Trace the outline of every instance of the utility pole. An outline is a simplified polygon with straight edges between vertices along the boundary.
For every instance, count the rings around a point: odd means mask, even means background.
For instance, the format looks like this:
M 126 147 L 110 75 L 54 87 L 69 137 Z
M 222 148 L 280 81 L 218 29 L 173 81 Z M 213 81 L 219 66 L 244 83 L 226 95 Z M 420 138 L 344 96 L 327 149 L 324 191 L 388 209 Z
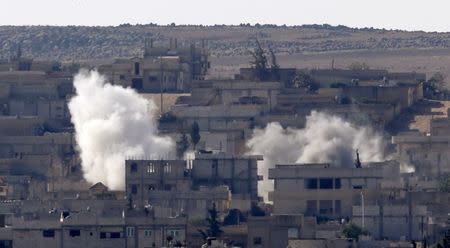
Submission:
M 364 202 L 364 198 L 363 191 L 361 191 L 361 203 L 362 219 L 362 226 L 363 230 L 365 226 L 365 215 Z
M 163 69 L 162 56 L 160 56 L 160 114 L 162 117 L 163 113 L 163 78 L 164 76 Z

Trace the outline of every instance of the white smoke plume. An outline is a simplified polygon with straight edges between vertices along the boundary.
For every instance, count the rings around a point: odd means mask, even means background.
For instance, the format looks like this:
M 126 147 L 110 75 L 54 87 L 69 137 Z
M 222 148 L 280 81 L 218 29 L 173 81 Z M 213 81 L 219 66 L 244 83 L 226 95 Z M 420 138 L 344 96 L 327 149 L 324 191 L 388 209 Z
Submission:
M 358 149 L 360 154 L 360 160 L 363 162 L 378 162 L 384 160 L 384 142 L 382 136 L 374 133 L 372 129 L 367 127 L 358 127 L 346 121 L 339 117 L 314 111 L 306 118 L 306 124 L 304 129 L 295 129 L 289 128 L 285 129 L 278 123 L 270 123 L 263 129 L 255 129 L 252 137 L 247 143 L 250 153 L 256 155 L 263 155 L 264 159 L 260 165 L 258 171 L 259 174 L 264 176 L 264 181 L 258 185 L 259 193 L 267 200 L 267 193 L 273 189 L 273 182 L 267 180 L 269 168 L 273 168 L 275 164 L 286 163 L 330 163 L 336 166 L 350 167 L 354 166 L 356 155 L 355 150 Z
M 130 157 L 147 157 L 160 158 L 168 156 L 173 152 L 174 143 L 170 138 L 159 136 L 153 114 L 156 108 L 154 103 L 143 98 L 132 89 L 110 84 L 99 72 L 82 70 L 74 77 L 74 86 L 77 94 L 69 101 L 69 108 L 76 133 L 76 139 L 82 162 L 82 167 L 85 179 L 91 183 L 101 182 L 113 190 L 123 190 L 125 185 L 125 158 Z

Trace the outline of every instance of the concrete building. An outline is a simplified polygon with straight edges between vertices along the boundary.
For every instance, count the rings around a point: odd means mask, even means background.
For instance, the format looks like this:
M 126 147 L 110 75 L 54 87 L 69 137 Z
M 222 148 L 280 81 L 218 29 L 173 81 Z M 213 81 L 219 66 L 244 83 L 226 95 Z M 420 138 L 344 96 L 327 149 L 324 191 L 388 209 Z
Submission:
M 410 132 L 404 132 L 392 137 L 392 143 L 396 145 L 399 160 L 407 164 L 415 167 L 415 171 L 421 176 L 431 178 L 435 178 L 446 173 L 450 173 L 450 169 L 448 165 L 450 161 L 450 148 L 449 150 L 450 140 L 448 135 L 426 135 L 416 131 L 412 131 Z
M 192 84 L 191 96 L 187 97 L 181 97 L 175 106 L 172 107 L 170 113 L 176 118 L 176 122 L 181 130 L 189 131 L 194 121 L 198 123 L 201 133 L 200 132 L 201 139 L 197 148 L 212 151 L 223 152 L 236 155 L 244 154 L 245 150 L 245 142 L 250 134 L 250 130 L 260 121 L 265 119 L 257 118 L 267 114 L 274 109 L 277 104 L 277 96 L 281 87 L 280 83 L 276 82 L 239 81 L 221 80 L 205 80 L 207 81 L 196 82 Z M 162 128 L 165 129 L 163 124 Z
M 355 80 L 360 82 L 365 81 L 389 81 L 393 83 L 422 83 L 426 81 L 426 76 L 424 73 L 408 72 L 389 72 L 386 70 L 376 70 L 372 69 L 360 70 L 332 69 L 315 69 L 311 70 L 304 70 L 307 74 L 311 76 L 311 79 L 321 84 L 321 87 L 329 87 L 334 84 L 348 84 Z
M 41 135 L 45 129 L 44 126 L 44 120 L 36 116 L 0 116 L 0 136 L 30 136 Z
M 258 178 L 257 174 L 257 163 L 258 157 L 235 157 L 222 154 L 197 154 L 195 159 L 190 161 L 180 160 L 126 160 L 126 194 L 133 208 L 141 209 L 148 208 L 153 208 L 157 216 L 175 216 L 185 214 L 192 216 L 205 216 L 208 210 L 214 202 L 219 211 L 224 212 L 231 208 L 237 208 L 247 212 L 250 208 L 252 202 L 258 202 L 257 187 Z
M 133 207 L 142 209 L 147 208 L 153 208 L 157 216 L 164 216 L 166 217 L 187 214 L 194 216 L 199 215 L 203 216 L 207 213 L 207 209 L 211 207 L 214 202 L 220 210 L 225 210 L 229 207 L 230 194 L 228 188 L 224 187 L 213 188 L 201 187 L 194 188 L 193 184 L 190 178 L 190 173 L 186 166 L 186 161 L 182 160 L 133 160 L 131 161 L 126 161 L 126 194 Z
M 126 194 L 133 208 L 144 209 L 153 209 L 157 217 L 168 217 L 186 214 L 190 216 L 205 216 L 208 210 L 214 202 L 220 211 L 226 211 L 229 207 L 230 197 L 230 193 L 227 187 L 206 187 L 198 186 L 194 188 L 193 180 L 191 180 L 190 172 L 186 166 L 186 161 L 182 160 L 128 160 L 126 163 Z
M 450 109 L 447 109 L 447 117 L 445 118 L 434 118 L 430 120 L 430 134 L 434 136 L 450 136 Z
M 247 247 L 261 248 L 282 247 L 287 247 L 289 240 L 294 239 L 307 238 L 314 235 L 313 231 L 315 224 L 315 219 L 307 218 L 307 219 L 302 215 L 271 215 L 273 216 L 255 217 L 250 217 L 248 220 L 248 232 Z
M 70 114 L 67 105 L 66 97 L 73 93 L 72 76 L 69 72 L 61 72 L 49 74 L 43 71 L 0 71 L 0 115 L 7 116 L 37 116 L 45 123 L 48 128 L 60 129 L 70 124 Z
M 129 59 L 117 59 L 111 64 L 106 64 L 99 67 L 99 71 L 107 76 L 113 84 L 118 84 L 136 89 L 140 92 L 187 92 L 190 88 L 190 84 L 196 80 L 203 80 L 209 68 L 208 54 L 203 44 L 200 48 L 192 44 L 187 48 L 179 46 L 176 38 L 171 40 L 169 47 L 153 47 L 153 41 L 146 42 L 143 57 L 137 57 Z
M 269 193 L 269 200 L 273 201 L 274 209 L 274 214 L 303 214 L 307 216 L 319 216 L 329 218 L 344 218 L 352 216 L 352 206 L 361 204 L 363 197 L 365 204 L 375 204 L 380 196 L 381 185 L 383 181 L 396 180 L 400 177 L 400 171 L 398 163 L 391 161 L 386 162 L 365 164 L 363 168 L 339 167 L 334 167 L 328 164 L 304 164 L 278 165 L 274 168 L 269 170 L 269 179 L 274 180 L 274 191 Z M 293 187 L 297 190 L 292 191 Z
M 91 200 L 67 199 L 63 201 L 50 202 L 26 201 L 15 202 L 21 208 L 11 208 L 10 214 L 2 215 L 4 220 L 0 230 L 0 241 L 11 247 L 30 247 L 30 243 L 35 247 L 126 247 L 133 248 L 156 247 L 164 247 L 169 246 L 169 240 L 172 244 L 185 243 L 185 236 L 187 219 L 183 217 L 173 218 L 158 218 L 134 211 L 127 212 L 127 200 Z
M 379 205 L 364 205 L 364 207 L 360 206 L 353 206 L 352 222 L 356 223 L 358 226 L 362 226 L 368 230 L 370 234 L 374 239 L 401 240 L 424 240 L 428 235 L 432 235 L 429 223 L 431 219 L 431 214 L 427 210 L 426 206 L 421 205 L 403 204 L 381 204 Z

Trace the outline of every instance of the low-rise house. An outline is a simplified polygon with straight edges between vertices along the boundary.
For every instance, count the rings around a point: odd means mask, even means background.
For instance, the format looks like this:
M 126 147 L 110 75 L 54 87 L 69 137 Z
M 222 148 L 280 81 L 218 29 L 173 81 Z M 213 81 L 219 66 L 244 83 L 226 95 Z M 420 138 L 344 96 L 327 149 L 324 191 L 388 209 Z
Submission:
M 306 238 L 311 235 L 311 231 L 314 230 L 314 225 L 310 225 L 313 221 L 315 225 L 315 220 L 306 220 L 303 215 L 271 215 L 273 216 L 249 217 L 248 222 L 248 232 L 247 247 L 261 248 L 280 247 L 287 247 L 289 240 L 294 239 Z

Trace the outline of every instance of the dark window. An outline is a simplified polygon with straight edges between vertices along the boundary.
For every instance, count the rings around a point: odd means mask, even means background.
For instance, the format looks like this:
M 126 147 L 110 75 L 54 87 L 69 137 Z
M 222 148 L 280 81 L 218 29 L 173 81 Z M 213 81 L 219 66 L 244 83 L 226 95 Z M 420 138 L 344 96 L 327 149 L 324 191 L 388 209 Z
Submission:
M 69 235 L 72 237 L 80 236 L 80 230 L 78 229 L 72 229 L 69 231 Z
M 320 201 L 319 202 L 319 214 L 332 214 L 333 212 L 333 201 L 329 200 L 322 200 Z
M 12 242 L 12 240 L 0 240 L 0 248 L 11 248 L 13 247 Z
M 120 75 L 119 78 L 120 80 L 124 80 L 125 79 L 125 75 Z
M 320 184 L 320 189 L 333 189 L 333 179 L 331 178 L 323 178 L 319 180 Z
M 132 163 L 130 169 L 130 171 L 134 173 L 135 172 L 137 172 L 137 167 L 138 167 L 136 163 Z
M 113 239 L 115 239 L 120 238 L 121 234 L 120 236 L 120 232 L 111 232 L 110 234 L 110 238 Z
M 341 200 L 335 200 L 335 213 L 336 215 L 340 215 L 341 213 Z
M 361 189 L 364 187 L 361 185 L 355 185 L 354 184 L 353 189 Z
M 310 216 L 314 216 L 317 215 L 317 201 L 315 200 L 307 200 L 306 205 L 307 203 L 306 210 L 306 215 Z
M 133 184 L 131 186 L 131 193 L 133 194 L 137 194 L 137 185 Z
M 70 212 L 68 211 L 63 211 L 62 216 L 64 217 L 62 218 L 67 218 L 70 214 Z
M 165 185 L 164 186 L 164 190 L 167 191 L 171 191 L 171 187 L 172 189 L 171 185 L 167 184 Z
M 150 76 L 149 78 L 149 82 L 157 82 L 158 80 L 159 79 L 155 76 Z
M 139 75 L 140 73 L 140 65 L 137 61 L 136 63 L 135 61 L 134 68 L 135 75 Z
M 142 78 L 136 78 L 132 79 L 132 88 L 139 90 L 142 90 L 143 88 L 143 82 Z
M 262 243 L 262 238 L 260 237 L 254 237 L 253 240 L 253 244 L 256 245 L 261 245 Z
M 31 63 L 27 62 L 19 62 L 19 71 L 30 71 L 31 69 Z
M 317 179 L 305 179 L 305 188 L 308 189 L 317 189 Z
M 106 232 L 101 232 L 100 235 L 100 239 L 106 239 Z
M 7 217 L 3 214 L 1 214 L 0 217 L 0 227 L 5 227 L 5 217 Z M 0 187 L 1 190 L 0 191 L 1 193 L 3 190 L 4 189 Z
M 335 180 L 335 184 L 334 188 L 336 189 L 340 189 L 341 187 L 341 179 L 340 178 L 336 178 Z
M 51 229 L 47 230 L 43 230 L 43 234 L 42 232 L 43 237 L 54 237 L 55 235 L 55 230 Z

